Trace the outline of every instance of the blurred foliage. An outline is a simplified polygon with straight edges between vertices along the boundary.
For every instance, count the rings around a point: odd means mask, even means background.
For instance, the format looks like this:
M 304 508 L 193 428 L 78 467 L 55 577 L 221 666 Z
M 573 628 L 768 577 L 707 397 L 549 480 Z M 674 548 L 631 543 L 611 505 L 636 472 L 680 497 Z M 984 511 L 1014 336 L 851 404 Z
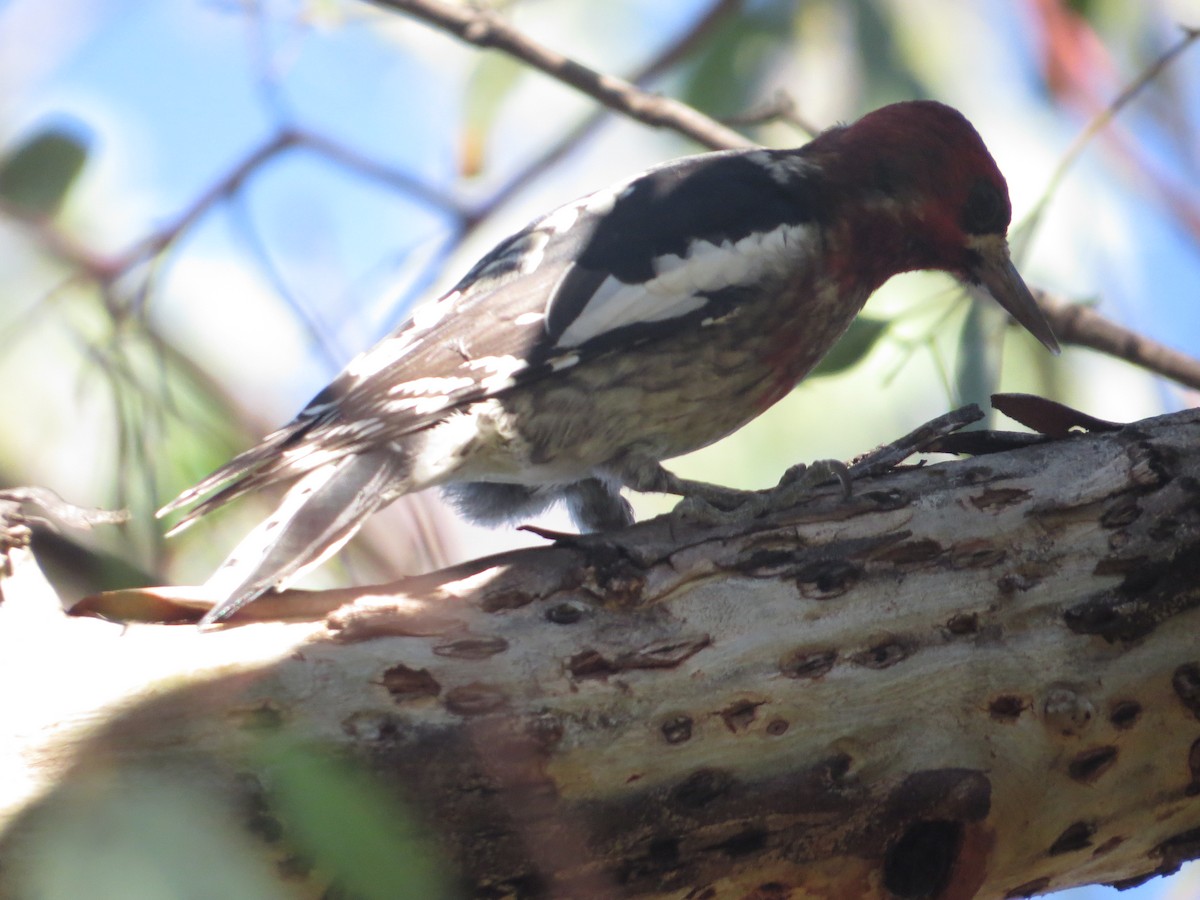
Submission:
M 56 125 L 37 130 L 0 158 L 0 199 L 15 212 L 35 218 L 50 218 L 57 213 L 65 200 L 68 192 L 85 165 L 88 151 L 88 141 L 82 128 Z
M 436 900 L 452 896 L 437 866 L 439 855 L 435 843 L 406 807 L 383 793 L 361 769 L 338 761 L 321 752 L 291 744 L 275 744 L 265 749 L 272 775 L 272 804 L 286 824 L 288 839 L 321 871 L 328 873 L 337 890 L 357 900 Z
M 293 897 L 266 863 L 249 852 L 247 837 L 230 825 L 228 812 L 211 796 L 189 784 L 186 778 L 144 771 L 77 773 L 75 780 L 56 791 L 24 822 L 20 850 L 3 870 L 4 885 L 17 888 L 8 896 L 16 900 L 197 900 L 220 897 L 283 900 Z
M 888 327 L 887 322 L 864 315 L 861 315 L 854 320 L 844 336 L 816 367 L 811 374 L 815 376 L 827 376 L 839 374 L 861 362 L 886 332 Z

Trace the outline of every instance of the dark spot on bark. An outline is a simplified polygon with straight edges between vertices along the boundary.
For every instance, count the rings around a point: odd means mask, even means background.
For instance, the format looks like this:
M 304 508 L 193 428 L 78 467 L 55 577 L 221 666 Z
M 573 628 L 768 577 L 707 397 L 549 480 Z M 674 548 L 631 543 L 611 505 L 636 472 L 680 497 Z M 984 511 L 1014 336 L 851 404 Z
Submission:
M 679 859 L 679 840 L 672 837 L 660 837 L 651 841 L 647 847 L 646 858 L 652 861 L 673 866 Z
M 789 722 L 781 718 L 775 718 L 769 722 L 766 729 L 768 734 L 775 736 L 779 736 L 785 733 L 789 728 Z
M 590 678 L 605 678 L 615 674 L 619 671 L 616 665 L 597 651 L 589 649 L 572 656 L 567 663 L 567 667 L 572 677 L 578 680 Z
M 876 555 L 875 560 L 887 563 L 900 567 L 914 567 L 934 559 L 943 552 L 942 545 L 931 539 L 925 538 L 902 543 L 894 547 L 887 549 Z
M 1099 520 L 1101 527 L 1107 529 L 1123 528 L 1131 524 L 1141 516 L 1141 508 L 1135 498 L 1126 496 L 1117 500 L 1104 511 Z
M 1191 782 L 1184 791 L 1187 796 L 1195 796 L 1200 795 L 1200 739 L 1196 739 L 1190 747 L 1188 759 L 1188 765 L 1191 778 Z
M 583 611 L 577 606 L 571 603 L 563 603 L 555 604 L 547 610 L 545 615 L 547 620 L 554 624 L 565 625 L 573 624 L 579 621 L 583 616 Z
M 991 568 L 1003 562 L 1007 555 L 1007 551 L 1002 548 L 997 548 L 988 541 L 980 540 L 971 540 L 954 546 L 951 552 L 950 563 L 954 569 L 970 569 Z
M 273 843 L 281 839 L 284 831 L 282 824 L 271 810 L 266 791 L 260 779 L 252 773 L 242 772 L 234 776 L 237 803 L 246 826 L 250 832 L 266 842 Z
M 1147 583 L 1151 576 L 1151 564 L 1147 557 L 1143 556 L 1129 557 L 1120 557 L 1114 556 L 1101 558 L 1093 567 L 1092 574 L 1099 577 L 1120 576 L 1125 576 L 1132 579 L 1126 585 L 1139 590 L 1149 586 Z
M 1028 498 L 1029 494 L 1027 490 L 1015 488 L 989 488 L 978 496 L 970 498 L 970 502 L 980 511 L 986 511 L 990 510 L 998 512 L 1012 505 L 1020 502 Z
M 247 830 L 253 835 L 267 843 L 275 843 L 282 839 L 284 832 L 282 824 L 274 815 L 263 813 L 251 815 L 246 821 Z
M 766 577 L 789 573 L 793 571 L 798 562 L 798 557 L 802 552 L 801 548 L 760 548 L 753 549 L 745 556 L 737 560 L 732 567 L 736 571 L 755 577 Z
M 1091 846 L 1091 841 L 1096 829 L 1096 824 L 1082 821 L 1077 821 L 1068 826 L 1053 842 L 1048 851 L 1048 855 L 1053 856 L 1081 850 Z
M 440 685 L 427 669 L 414 669 L 402 664 L 398 664 L 384 671 L 380 682 L 395 700 L 401 701 L 425 697 L 437 696 L 441 690 Z
M 1091 783 L 1095 781 L 1111 768 L 1116 762 L 1118 755 L 1118 749 L 1114 746 L 1102 746 L 1083 751 L 1075 756 L 1068 765 L 1068 774 L 1072 779 L 1082 783 Z
M 1173 541 L 1181 525 L 1179 520 L 1170 516 L 1162 516 L 1154 521 L 1147 530 L 1147 534 L 1153 541 L 1160 542 Z
M 914 822 L 888 849 L 884 860 L 883 880 L 885 887 L 895 895 L 902 898 L 932 898 L 938 896 L 948 885 L 953 868 L 962 844 L 963 830 L 962 824 L 954 821 L 937 820 Z
M 757 886 L 748 894 L 744 896 L 741 900 L 789 900 L 792 896 L 792 887 L 779 882 L 768 882 Z
M 1142 713 L 1142 707 L 1139 702 L 1132 700 L 1126 700 L 1115 703 L 1111 708 L 1109 718 L 1111 724 L 1118 730 L 1126 730 L 1132 728 L 1138 721 Z
M 979 616 L 975 613 L 960 613 L 952 617 L 946 623 L 946 629 L 952 634 L 958 636 L 963 636 L 977 633 L 979 629 Z
M 822 560 L 805 566 L 797 572 L 797 585 L 802 595 L 809 599 L 829 599 L 842 595 L 857 583 L 862 574 L 862 567 L 847 560 Z
M 684 743 L 692 737 L 693 722 L 692 718 L 686 715 L 676 715 L 665 720 L 659 728 L 667 743 L 672 745 Z
M 735 780 L 731 774 L 723 770 L 714 768 L 704 768 L 694 772 L 678 785 L 670 791 L 669 802 L 672 806 L 685 809 L 700 809 L 729 791 L 735 785 Z
M 912 503 L 912 496 L 907 492 L 897 489 L 868 491 L 856 495 L 859 499 L 871 502 L 878 511 L 898 510 Z
M 1040 893 L 1044 892 L 1050 883 L 1050 878 L 1044 876 L 1032 880 L 1007 891 L 1004 896 L 1006 900 L 1019 900 L 1019 898 L 1027 898 Z
M 967 822 L 980 821 L 986 817 L 990 809 L 990 782 L 985 774 L 977 770 L 961 768 L 948 768 L 922 771 L 908 776 L 888 797 L 886 815 L 892 820 L 901 821 L 943 819 Z
M 1125 838 L 1121 836 L 1115 836 L 1110 838 L 1095 848 L 1092 853 L 1093 858 L 1107 854 L 1124 842 Z
M 780 673 L 787 677 L 798 679 L 813 679 L 821 677 L 830 671 L 836 662 L 838 654 L 836 650 L 831 649 L 811 650 L 804 649 L 794 651 L 783 659 L 780 664 Z
M 1200 664 L 1192 662 L 1178 666 L 1172 675 L 1172 686 L 1179 699 L 1195 718 L 1200 719 Z
M 503 652 L 508 649 L 508 642 L 500 637 L 485 637 L 483 638 L 467 638 L 437 645 L 433 647 L 433 653 L 443 657 L 465 660 L 478 660 L 485 659 Z
M 1032 705 L 1024 698 L 1017 695 L 1001 695 L 992 699 L 988 705 L 989 715 L 993 720 L 1009 723 L 1014 722 L 1020 717 L 1021 713 Z
M 871 669 L 880 670 L 888 668 L 902 661 L 912 655 L 914 648 L 907 644 L 898 640 L 892 640 L 879 643 L 867 649 L 853 654 L 850 658 L 854 664 Z
M 517 609 L 527 605 L 535 599 L 533 593 L 515 590 L 499 590 L 483 597 L 480 602 L 480 608 L 485 612 L 491 613 Z
M 717 844 L 704 848 L 708 851 L 717 851 L 734 858 L 748 855 L 764 849 L 767 843 L 768 833 L 766 829 L 760 828 L 748 828 Z
M 443 701 L 448 711 L 463 716 L 481 715 L 497 711 L 507 706 L 508 699 L 501 689 L 491 685 L 476 682 L 454 688 L 447 692 Z
M 678 838 L 668 836 L 658 836 L 649 840 L 643 853 L 633 855 L 618 871 L 617 878 L 621 884 L 630 884 L 651 879 L 657 880 L 664 874 L 678 868 L 680 861 L 680 850 Z
M 1042 582 L 1041 578 L 1020 572 L 1009 572 L 997 579 L 997 587 L 1003 595 L 1010 595 L 1029 590 Z
M 758 706 L 763 705 L 764 701 L 739 700 L 719 712 L 719 714 L 729 731 L 735 734 L 746 731 L 756 718 Z
M 692 656 L 711 645 L 711 637 L 705 634 L 696 637 L 652 642 L 630 652 L 622 654 L 614 661 L 619 670 L 640 669 L 667 669 L 674 668 Z
M 822 780 L 826 781 L 831 785 L 839 785 L 846 780 L 846 775 L 850 773 L 850 768 L 855 763 L 850 754 L 838 754 L 820 762 L 817 768 L 823 769 Z

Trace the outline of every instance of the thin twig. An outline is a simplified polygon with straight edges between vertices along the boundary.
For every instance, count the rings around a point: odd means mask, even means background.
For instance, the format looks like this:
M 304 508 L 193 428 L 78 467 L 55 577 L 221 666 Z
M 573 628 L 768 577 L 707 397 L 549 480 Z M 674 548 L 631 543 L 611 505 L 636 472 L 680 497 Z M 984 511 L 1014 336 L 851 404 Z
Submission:
M 1046 208 L 1070 169 L 1076 162 L 1093 138 L 1106 128 L 1121 110 L 1152 82 L 1176 59 L 1200 38 L 1200 28 L 1184 28 L 1182 37 L 1155 60 L 1136 78 L 1131 82 L 1102 110 L 1089 122 L 1064 154 L 1051 176 L 1040 198 L 1016 230 L 1028 231 L 1024 238 L 1029 239 L 1039 223 Z
M 970 404 L 942 415 L 922 425 L 898 439 L 878 447 L 855 459 L 848 467 L 850 479 L 859 479 L 888 472 L 912 454 L 920 452 L 934 440 L 958 430 L 983 418 L 983 413 L 977 405 Z

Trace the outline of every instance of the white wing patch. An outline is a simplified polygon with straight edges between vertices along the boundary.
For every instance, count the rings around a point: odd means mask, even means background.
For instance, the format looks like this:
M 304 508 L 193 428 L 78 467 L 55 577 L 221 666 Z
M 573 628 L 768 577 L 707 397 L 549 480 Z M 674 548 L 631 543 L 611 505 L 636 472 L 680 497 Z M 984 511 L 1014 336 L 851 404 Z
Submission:
M 503 356 L 487 356 L 472 360 L 466 366 L 472 370 L 484 370 L 488 375 L 479 381 L 479 386 L 491 394 L 515 385 L 515 375 L 528 367 L 527 361 L 511 355 Z
M 389 395 L 403 394 L 416 395 L 445 395 L 457 390 L 470 387 L 474 384 L 474 380 L 468 376 L 449 376 L 445 377 L 427 376 L 394 385 L 387 390 Z
M 610 276 L 603 281 L 580 313 L 563 332 L 555 346 L 566 348 L 577 347 L 598 336 L 624 326 L 663 321 L 683 316 L 702 308 L 707 301 L 706 294 L 737 285 L 751 284 L 773 275 L 781 275 L 800 266 L 812 248 L 813 235 L 808 225 L 780 226 L 768 232 L 752 234 L 735 242 L 726 240 L 718 244 L 700 240 L 692 241 L 684 255 L 667 255 L 654 260 L 655 277 L 643 283 L 629 284 Z

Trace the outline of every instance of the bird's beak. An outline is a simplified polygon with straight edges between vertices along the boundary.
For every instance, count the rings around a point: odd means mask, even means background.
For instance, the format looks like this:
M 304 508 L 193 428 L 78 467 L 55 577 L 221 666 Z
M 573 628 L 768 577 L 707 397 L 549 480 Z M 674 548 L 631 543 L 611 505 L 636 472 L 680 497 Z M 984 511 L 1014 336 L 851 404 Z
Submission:
M 1020 324 L 1042 343 L 1048 350 L 1057 355 L 1061 350 L 1049 324 L 1011 260 L 1007 244 L 1001 236 L 988 236 L 974 241 L 972 246 L 982 261 L 968 273 L 967 284 L 969 291 L 976 296 L 989 296 L 997 302 Z

